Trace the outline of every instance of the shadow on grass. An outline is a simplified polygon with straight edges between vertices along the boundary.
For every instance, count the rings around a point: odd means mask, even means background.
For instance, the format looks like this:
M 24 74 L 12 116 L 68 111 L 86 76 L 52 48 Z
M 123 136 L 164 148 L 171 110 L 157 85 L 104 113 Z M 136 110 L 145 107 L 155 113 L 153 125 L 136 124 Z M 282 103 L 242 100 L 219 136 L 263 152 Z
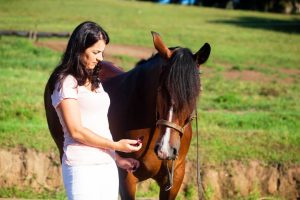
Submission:
M 261 29 L 275 31 L 287 33 L 293 33 L 300 34 L 300 19 L 295 18 L 291 20 L 287 20 L 271 19 L 256 17 L 239 17 L 239 18 L 232 20 L 221 20 L 211 21 L 209 22 L 216 23 L 221 23 L 234 25 L 247 28 Z

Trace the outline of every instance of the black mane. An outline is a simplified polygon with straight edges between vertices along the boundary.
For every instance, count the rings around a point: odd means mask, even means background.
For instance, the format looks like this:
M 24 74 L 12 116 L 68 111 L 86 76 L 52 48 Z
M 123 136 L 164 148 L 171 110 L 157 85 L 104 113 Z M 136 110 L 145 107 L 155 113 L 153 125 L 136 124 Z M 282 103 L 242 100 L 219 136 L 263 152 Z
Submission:
M 163 94 L 164 98 L 169 99 L 169 102 L 165 101 L 165 103 L 173 104 L 173 108 L 175 113 L 186 112 L 191 112 L 195 107 L 197 99 L 199 95 L 200 89 L 200 83 L 199 72 L 195 61 L 192 53 L 189 49 L 185 48 L 176 48 L 170 59 L 161 76 L 161 88 L 165 94 Z

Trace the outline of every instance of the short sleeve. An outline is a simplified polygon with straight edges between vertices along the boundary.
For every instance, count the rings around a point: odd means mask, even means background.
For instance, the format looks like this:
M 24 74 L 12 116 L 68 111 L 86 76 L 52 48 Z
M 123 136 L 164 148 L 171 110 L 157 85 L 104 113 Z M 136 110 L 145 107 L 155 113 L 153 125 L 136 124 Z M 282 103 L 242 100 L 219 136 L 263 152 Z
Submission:
M 78 97 L 77 82 L 75 78 L 73 76 L 69 75 L 63 80 L 61 88 L 58 91 L 58 82 L 56 85 L 52 95 L 51 94 L 52 105 L 56 108 L 63 99 L 77 99 Z

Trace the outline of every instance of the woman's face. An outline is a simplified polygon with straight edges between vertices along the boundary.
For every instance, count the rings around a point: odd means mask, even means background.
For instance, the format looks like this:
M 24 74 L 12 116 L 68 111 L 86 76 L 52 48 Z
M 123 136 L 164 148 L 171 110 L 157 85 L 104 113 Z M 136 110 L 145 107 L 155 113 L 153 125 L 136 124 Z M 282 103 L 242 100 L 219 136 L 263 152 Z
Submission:
M 103 53 L 106 46 L 106 44 L 104 40 L 100 40 L 93 45 L 85 50 L 83 54 L 81 56 L 81 61 L 87 69 L 94 69 L 98 62 L 102 61 L 103 59 Z

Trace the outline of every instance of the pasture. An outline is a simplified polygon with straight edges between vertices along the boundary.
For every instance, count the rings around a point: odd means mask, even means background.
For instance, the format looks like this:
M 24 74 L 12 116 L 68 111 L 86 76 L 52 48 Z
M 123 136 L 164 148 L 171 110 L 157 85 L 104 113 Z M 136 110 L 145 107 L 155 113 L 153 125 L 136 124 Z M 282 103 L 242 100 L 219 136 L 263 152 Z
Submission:
M 300 16 L 294 16 L 244 11 L 236 11 L 174 5 L 161 5 L 142 1 L 94 0 L 81 1 L 77 0 L 71 1 L 48 0 L 44 1 L 33 0 L 29 2 L 24 0 L 14 1 L 0 0 L 0 30 L 4 30 L 67 31 L 71 32 L 76 25 L 85 20 L 92 20 L 102 25 L 110 35 L 112 44 L 119 44 L 148 47 L 152 48 L 151 30 L 159 32 L 168 46 L 185 46 L 196 52 L 206 41 L 212 45 L 212 52 L 208 62 L 203 66 L 201 75 L 203 90 L 198 105 L 201 164 L 219 164 L 229 160 L 258 160 L 268 163 L 300 163 L 300 78 Z M 9 148 L 21 145 L 27 148 L 32 148 L 43 152 L 56 151 L 55 145 L 50 136 L 46 122 L 43 101 L 43 89 L 50 73 L 59 61 L 61 53 L 50 49 L 35 46 L 34 41 L 23 38 L 1 36 L 0 41 L 0 142 L 1 148 Z M 117 55 L 118 64 L 128 71 L 139 59 L 121 55 Z M 189 160 L 196 161 L 196 138 L 194 136 L 188 157 Z M 63 40 L 52 38 L 39 41 Z

